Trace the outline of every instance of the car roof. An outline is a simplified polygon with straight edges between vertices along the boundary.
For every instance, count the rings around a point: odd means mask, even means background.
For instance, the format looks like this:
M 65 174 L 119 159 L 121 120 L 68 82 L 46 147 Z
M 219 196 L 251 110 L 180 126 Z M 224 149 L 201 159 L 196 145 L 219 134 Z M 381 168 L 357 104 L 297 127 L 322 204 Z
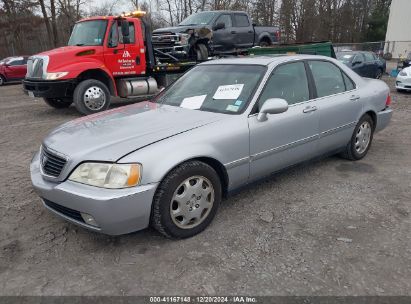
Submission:
M 238 57 L 234 57 L 212 60 L 208 61 L 200 64 L 203 65 L 232 64 L 256 65 L 268 66 L 273 63 L 280 63 L 294 60 L 311 59 L 322 59 L 329 60 L 332 58 L 318 55 L 292 55 L 280 54 L 282 55 L 264 56 L 258 56 Z

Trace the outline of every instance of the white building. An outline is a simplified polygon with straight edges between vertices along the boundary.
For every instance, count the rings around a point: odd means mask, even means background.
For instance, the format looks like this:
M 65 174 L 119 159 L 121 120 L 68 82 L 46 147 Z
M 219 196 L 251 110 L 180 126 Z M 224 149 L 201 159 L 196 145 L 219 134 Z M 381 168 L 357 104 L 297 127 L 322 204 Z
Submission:
M 411 0 L 392 0 L 386 36 L 385 52 L 389 52 L 393 54 L 393 58 L 399 58 L 400 55 L 405 56 L 411 51 L 411 15 L 410 17 L 411 9 Z

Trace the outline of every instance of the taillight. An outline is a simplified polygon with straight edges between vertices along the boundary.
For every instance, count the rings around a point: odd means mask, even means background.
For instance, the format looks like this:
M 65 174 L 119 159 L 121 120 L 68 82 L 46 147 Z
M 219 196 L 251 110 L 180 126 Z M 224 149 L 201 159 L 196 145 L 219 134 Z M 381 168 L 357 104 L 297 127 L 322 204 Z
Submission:
M 276 37 L 278 43 L 280 40 L 280 31 L 278 30 L 274 32 L 275 37 Z
M 391 97 L 389 93 L 386 100 L 386 105 L 387 107 L 391 105 Z

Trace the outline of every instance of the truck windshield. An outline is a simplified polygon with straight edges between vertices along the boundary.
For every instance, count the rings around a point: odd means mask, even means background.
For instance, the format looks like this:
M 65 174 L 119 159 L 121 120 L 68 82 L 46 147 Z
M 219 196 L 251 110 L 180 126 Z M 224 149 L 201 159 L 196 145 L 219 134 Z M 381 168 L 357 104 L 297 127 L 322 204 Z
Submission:
M 266 66 L 252 65 L 221 65 L 201 65 L 194 68 L 185 74 L 180 78 L 166 90 L 155 98 L 154 102 L 196 110 L 232 114 L 240 113 L 246 108 L 260 81 L 266 70 Z
M 77 23 L 74 27 L 68 43 L 69 46 L 77 45 L 78 46 L 95 46 L 103 44 L 104 37 L 106 30 L 107 24 L 107 20 L 93 20 L 89 21 L 85 21 Z
M 199 12 L 201 13 L 194 14 L 188 17 L 179 24 L 179 26 L 199 25 L 205 25 L 210 24 L 213 18 L 216 14 L 215 12 Z

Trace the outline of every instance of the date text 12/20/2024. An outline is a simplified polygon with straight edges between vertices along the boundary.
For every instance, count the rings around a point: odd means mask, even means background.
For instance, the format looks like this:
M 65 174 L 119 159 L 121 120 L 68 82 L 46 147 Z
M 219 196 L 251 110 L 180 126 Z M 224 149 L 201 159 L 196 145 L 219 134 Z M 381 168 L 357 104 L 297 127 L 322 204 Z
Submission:
M 255 297 L 243 296 L 197 296 L 193 297 L 187 296 L 169 296 L 171 297 L 165 296 L 159 297 L 150 297 L 150 303 L 256 303 L 258 302 Z

